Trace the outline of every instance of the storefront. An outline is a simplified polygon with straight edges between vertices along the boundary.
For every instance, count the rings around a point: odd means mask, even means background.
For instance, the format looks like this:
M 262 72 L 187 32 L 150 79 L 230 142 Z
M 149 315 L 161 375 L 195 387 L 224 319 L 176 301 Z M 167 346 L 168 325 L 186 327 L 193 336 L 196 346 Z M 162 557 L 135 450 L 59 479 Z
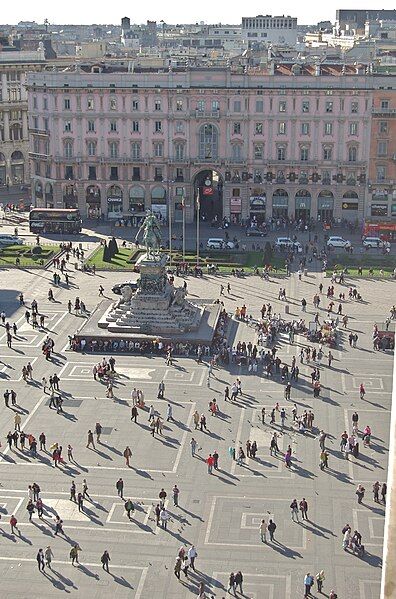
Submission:
M 48 208 L 54 208 L 54 206 L 53 187 L 51 183 L 47 182 L 45 185 L 45 207 Z
M 300 221 L 306 222 L 310 220 L 311 208 L 311 194 L 306 190 L 300 190 L 296 193 L 295 200 L 295 220 Z
M 77 190 L 73 184 L 69 184 L 71 185 L 66 185 L 63 191 L 63 207 L 67 209 L 77 209 L 78 207 L 78 195 Z
M 152 212 L 156 215 L 160 222 L 165 221 L 166 223 L 168 216 L 168 210 L 166 196 L 166 190 L 161 186 L 155 186 L 151 191 L 151 208 Z
M 386 203 L 372 203 L 370 209 L 370 215 L 373 217 L 387 217 L 388 215 L 388 204 Z
M 123 214 L 123 194 L 122 190 L 119 186 L 113 185 L 108 189 L 107 194 L 107 217 L 110 219 L 118 219 L 122 218 Z
M 128 212 L 123 215 L 128 218 L 128 224 L 131 224 L 131 226 L 138 226 L 144 218 L 145 214 L 145 194 L 144 189 L 140 186 L 135 186 L 129 189 L 129 201 Z
M 319 222 L 326 223 L 332 223 L 334 216 L 334 197 L 332 191 L 321 191 L 318 196 L 318 211 L 317 218 Z
M 101 214 L 101 195 L 99 187 L 96 185 L 89 185 L 86 190 L 86 210 L 87 218 L 95 219 L 100 218 Z
M 232 197 L 230 203 L 231 223 L 234 224 L 238 224 L 241 222 L 242 202 L 241 198 L 239 197 Z
M 261 225 L 266 219 L 266 195 L 255 195 L 250 197 L 250 219 L 251 223 L 257 223 L 257 225 Z
M 288 218 L 288 207 L 289 197 L 287 191 L 282 189 L 278 189 L 273 193 L 272 202 L 272 217 L 275 219 Z

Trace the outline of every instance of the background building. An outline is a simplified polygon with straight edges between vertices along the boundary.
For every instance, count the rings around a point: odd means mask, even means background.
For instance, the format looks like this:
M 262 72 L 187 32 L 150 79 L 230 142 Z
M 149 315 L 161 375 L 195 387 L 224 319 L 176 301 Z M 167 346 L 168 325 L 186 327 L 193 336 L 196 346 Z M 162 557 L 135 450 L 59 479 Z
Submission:
M 36 205 L 78 206 L 86 216 L 103 214 L 105 218 L 128 218 L 141 215 L 150 207 L 165 217 L 182 220 L 182 198 L 185 197 L 187 222 L 196 219 L 195 200 L 198 191 L 201 198 L 201 215 L 208 220 L 226 217 L 235 223 L 254 217 L 258 220 L 281 217 L 362 220 L 365 209 L 374 95 L 382 87 L 392 87 L 393 77 L 367 75 L 365 67 L 331 64 L 282 64 L 277 61 L 265 68 L 254 68 L 234 71 L 230 68 L 190 69 L 162 72 L 135 71 L 103 65 L 80 66 L 79 71 L 34 73 L 28 79 L 33 190 Z
M 386 89 L 374 91 L 373 100 L 371 130 L 370 159 L 367 216 L 382 220 L 391 218 L 396 219 L 396 90 Z
M 256 17 L 242 17 L 242 37 L 244 41 L 249 47 L 258 44 L 273 44 L 281 46 L 295 46 L 297 39 L 297 18 L 288 17 L 282 16 L 259 15 Z
M 27 71 L 41 70 L 45 63 L 44 48 L 34 51 L 19 51 L 9 45 L 3 45 L 0 54 L 0 186 L 9 186 L 28 184 L 30 180 L 28 152 L 29 152 L 28 113 L 27 91 L 25 85 Z

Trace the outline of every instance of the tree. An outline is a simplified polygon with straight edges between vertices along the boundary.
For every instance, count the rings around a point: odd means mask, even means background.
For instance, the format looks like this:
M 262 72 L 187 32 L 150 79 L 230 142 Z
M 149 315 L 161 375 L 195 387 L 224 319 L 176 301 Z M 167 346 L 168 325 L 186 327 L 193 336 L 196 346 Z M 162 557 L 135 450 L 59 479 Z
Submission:
M 271 245 L 270 242 L 267 241 L 265 245 L 263 259 L 264 265 L 270 265 L 272 261 L 273 255 L 273 250 Z

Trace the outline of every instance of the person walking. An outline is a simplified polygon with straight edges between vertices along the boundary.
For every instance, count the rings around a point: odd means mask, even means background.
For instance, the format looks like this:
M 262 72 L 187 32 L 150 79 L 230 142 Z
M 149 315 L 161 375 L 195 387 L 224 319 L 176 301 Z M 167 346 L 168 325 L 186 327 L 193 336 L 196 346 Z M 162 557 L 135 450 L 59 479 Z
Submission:
M 325 575 L 324 570 L 322 570 L 316 574 L 317 589 L 319 593 L 322 593 L 322 589 L 325 578 Z
M 131 520 L 131 512 L 134 511 L 134 505 L 131 499 L 129 499 L 125 502 L 124 506 L 127 514 L 128 519 Z
M 39 571 L 44 571 L 45 567 L 44 557 L 44 553 L 42 548 L 41 547 L 38 551 L 36 558 L 38 566 Z
M 296 498 L 295 500 L 294 498 L 290 505 L 291 515 L 292 522 L 293 521 L 297 521 L 295 522 L 299 523 L 298 510 L 298 506 Z
M 15 534 L 15 529 L 20 535 L 20 532 L 17 525 L 18 523 L 16 518 L 15 515 L 11 515 L 9 523 L 10 523 L 11 530 L 11 534 Z
M 122 478 L 119 478 L 117 482 L 116 483 L 116 487 L 118 495 L 119 497 L 120 495 L 121 499 L 125 498 L 123 496 L 124 483 Z
M 363 500 L 365 492 L 365 488 L 360 484 L 359 484 L 356 490 L 357 500 L 358 504 L 361 504 Z
M 180 576 L 182 565 L 182 558 L 181 560 L 180 556 L 177 556 L 174 567 L 174 573 L 176 577 L 180 580 Z
M 72 564 L 74 567 L 75 561 L 78 565 L 79 563 L 78 556 L 78 552 L 82 550 L 81 549 L 78 544 L 75 544 L 71 549 L 69 554 L 72 561 Z
M 100 438 L 102 431 L 102 427 L 100 423 L 98 421 L 95 425 L 95 431 L 97 438 L 97 443 L 100 444 Z
M 94 450 L 95 448 L 94 439 L 93 434 L 91 430 L 89 430 L 87 434 L 87 443 L 86 447 L 89 448 L 91 444 Z
M 132 456 L 132 452 L 129 446 L 127 446 L 124 451 L 123 455 L 126 461 L 126 464 L 129 469 L 130 466 L 130 459 Z
M 238 571 L 235 575 L 235 592 L 234 590 L 235 594 L 238 586 L 239 586 L 240 593 L 243 595 L 242 582 L 243 584 L 243 576 L 241 571 Z
M 101 557 L 102 568 L 109 573 L 109 562 L 111 561 L 109 553 L 107 550 L 105 550 Z
M 198 555 L 198 554 L 194 545 L 191 545 L 191 546 L 188 550 L 187 554 L 190 561 L 191 568 L 195 571 L 195 561 Z
M 84 498 L 89 498 L 87 499 L 91 500 L 91 498 L 88 492 L 88 487 L 86 479 L 84 478 L 82 482 L 82 493 Z
M 266 523 L 264 519 L 262 519 L 260 524 L 259 527 L 260 536 L 261 542 L 266 543 L 266 529 L 267 531 Z
M 209 455 L 206 460 L 207 466 L 207 468 L 208 474 L 212 474 L 213 467 L 214 463 L 214 460 L 212 454 L 209 454 Z
M 314 582 L 312 575 L 309 573 L 307 573 L 304 578 L 304 582 L 305 590 L 304 598 L 311 596 L 311 588 Z
M 74 481 L 72 481 L 70 489 L 70 501 L 72 501 L 76 502 L 76 486 Z
M 304 498 L 300 501 L 299 506 L 299 508 L 301 512 L 302 518 L 304 520 L 308 520 L 307 513 L 308 509 L 308 505 L 306 499 Z
M 78 511 L 81 512 L 85 511 L 84 510 L 84 506 L 83 502 L 84 498 L 83 494 L 80 491 L 77 496 Z
M 160 513 L 160 517 L 161 525 L 164 530 L 167 530 L 167 524 L 170 518 L 170 515 L 165 508 L 162 508 Z
M 197 449 L 197 443 L 195 439 L 193 437 L 190 442 L 191 452 L 192 457 L 195 457 L 196 447 Z
M 164 399 L 165 385 L 163 381 L 162 380 L 159 384 L 158 389 L 158 393 L 157 398 L 160 399 Z
M 46 566 L 50 569 L 51 569 L 51 565 L 52 559 L 54 556 L 54 555 L 50 546 L 47 546 L 47 547 L 44 554 Z
M 19 413 L 16 413 L 14 417 L 14 425 L 16 431 L 17 429 L 20 433 L 21 427 L 21 417 Z
M 276 526 L 275 522 L 271 519 L 269 519 L 269 522 L 267 527 L 271 541 L 274 542 L 274 536 L 276 528 Z
M 180 491 L 176 484 L 175 484 L 172 490 L 173 496 L 173 500 L 174 506 L 178 507 L 179 503 L 178 504 Z
M 227 591 L 229 593 L 232 591 L 235 595 L 235 574 L 232 572 L 231 571 L 229 578 L 229 585 Z

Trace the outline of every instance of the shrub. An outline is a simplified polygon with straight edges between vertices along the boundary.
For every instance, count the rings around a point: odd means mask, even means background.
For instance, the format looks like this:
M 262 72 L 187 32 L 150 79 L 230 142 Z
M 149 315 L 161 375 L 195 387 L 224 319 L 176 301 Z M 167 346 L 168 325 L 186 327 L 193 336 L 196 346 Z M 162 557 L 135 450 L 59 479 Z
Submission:
M 42 252 L 43 251 L 41 246 L 39 245 L 37 245 L 33 247 L 31 251 L 32 255 L 40 255 Z

